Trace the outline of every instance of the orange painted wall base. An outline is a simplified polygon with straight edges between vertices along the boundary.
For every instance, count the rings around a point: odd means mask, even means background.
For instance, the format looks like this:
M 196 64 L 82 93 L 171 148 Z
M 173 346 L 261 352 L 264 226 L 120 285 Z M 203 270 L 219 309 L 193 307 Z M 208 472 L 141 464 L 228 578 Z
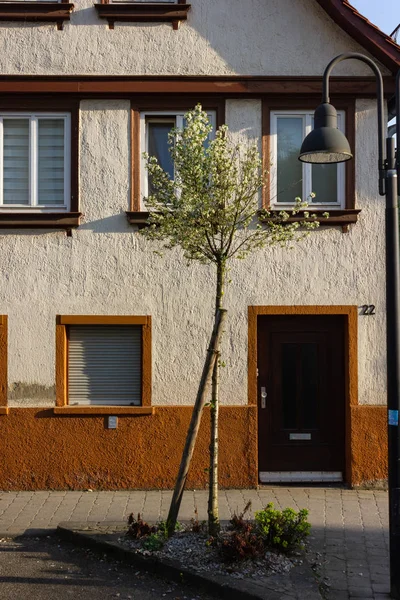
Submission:
M 155 407 L 154 415 L 119 416 L 117 430 L 106 429 L 107 416 L 55 416 L 53 409 L 9 408 L 9 414 L 0 417 L 0 489 L 6 490 L 75 489 L 173 489 L 193 407 Z M 257 440 L 256 407 L 250 406 L 220 407 L 220 487 L 243 488 L 257 486 Z M 188 488 L 205 488 L 207 481 L 209 430 L 209 411 L 204 414 L 197 444 L 187 482 Z
M 351 436 L 349 482 L 352 486 L 365 485 L 372 485 L 377 482 L 381 482 L 387 479 L 388 475 L 387 460 L 388 453 L 387 436 L 387 406 L 378 406 L 358 405 L 351 407 Z
M 193 407 L 164 406 L 155 407 L 153 415 L 119 415 L 117 430 L 107 429 L 107 416 L 95 415 L 55 415 L 53 408 L 10 408 L 8 414 L 0 415 L 0 490 L 77 489 L 171 489 L 174 484 Z M 257 406 L 222 406 L 220 413 L 220 487 L 225 488 L 255 488 L 258 484 L 257 445 Z M 353 486 L 372 484 L 387 479 L 387 431 L 385 406 L 351 406 L 348 430 L 346 483 Z M 206 408 L 186 487 L 200 489 L 207 486 L 209 430 L 209 413 Z

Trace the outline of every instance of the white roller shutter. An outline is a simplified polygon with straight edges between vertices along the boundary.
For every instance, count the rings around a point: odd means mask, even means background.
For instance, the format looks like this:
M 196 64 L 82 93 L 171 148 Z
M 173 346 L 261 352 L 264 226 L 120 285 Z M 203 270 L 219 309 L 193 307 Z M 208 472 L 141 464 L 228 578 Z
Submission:
M 110 325 L 70 325 L 68 329 L 68 393 L 70 405 L 141 405 L 142 356 L 142 327 L 137 325 L 118 326 Z

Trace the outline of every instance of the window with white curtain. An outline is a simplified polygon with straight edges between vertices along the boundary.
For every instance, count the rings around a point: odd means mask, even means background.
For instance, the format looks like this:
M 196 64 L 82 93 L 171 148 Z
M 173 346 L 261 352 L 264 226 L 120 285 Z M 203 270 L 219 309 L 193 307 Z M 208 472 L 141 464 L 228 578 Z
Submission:
M 33 113 L 0 113 L 0 210 L 37 211 L 56 211 L 69 210 L 70 196 L 70 115 L 57 113 Z
M 160 165 L 169 175 L 172 180 L 174 177 L 174 167 L 169 150 L 168 136 L 172 129 L 176 127 L 181 128 L 185 126 L 184 112 L 180 113 L 169 111 L 141 112 L 140 136 L 141 140 L 141 154 L 145 152 L 152 156 L 156 157 Z M 141 187 L 142 197 L 146 197 L 152 193 L 151 181 L 148 175 L 144 160 L 142 156 L 141 163 Z M 214 133 L 216 128 L 216 111 L 208 111 L 207 113 L 209 120 L 213 127 L 210 137 L 214 137 Z
M 304 110 L 291 110 L 289 111 L 271 111 L 271 128 L 270 133 L 271 163 L 270 170 L 271 192 L 271 205 L 275 208 L 290 208 L 298 197 L 309 202 L 313 208 L 331 210 L 345 208 L 345 164 L 311 164 L 301 163 L 298 159 L 302 141 L 314 127 L 313 112 Z M 345 121 L 345 111 L 338 111 L 338 128 L 344 132 Z M 311 193 L 316 197 L 310 198 Z

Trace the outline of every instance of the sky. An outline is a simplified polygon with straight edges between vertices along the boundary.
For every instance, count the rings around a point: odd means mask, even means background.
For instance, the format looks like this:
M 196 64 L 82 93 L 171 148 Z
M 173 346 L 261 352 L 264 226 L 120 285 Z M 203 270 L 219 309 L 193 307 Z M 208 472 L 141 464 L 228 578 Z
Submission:
M 400 0 L 349 0 L 352 5 L 362 14 L 366 17 L 373 23 L 378 26 L 381 30 L 390 35 L 400 22 Z

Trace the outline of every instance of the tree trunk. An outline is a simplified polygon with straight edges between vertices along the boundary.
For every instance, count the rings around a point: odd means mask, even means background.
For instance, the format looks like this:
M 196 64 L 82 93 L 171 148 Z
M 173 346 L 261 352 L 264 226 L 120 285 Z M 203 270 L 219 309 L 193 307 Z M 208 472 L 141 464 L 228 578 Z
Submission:
M 210 453 L 209 476 L 208 520 L 208 532 L 211 537 L 217 535 L 220 529 L 218 499 L 218 424 L 219 416 L 219 395 L 220 363 L 220 337 L 218 347 L 216 348 L 217 356 L 214 366 L 212 381 L 212 394 L 210 414 L 210 426 L 211 430 L 210 437 Z M 221 261 L 217 263 L 217 279 L 215 309 L 217 315 L 222 308 L 222 301 L 223 297 L 226 271 L 225 262 Z
M 222 310 L 218 310 L 215 316 L 214 326 L 206 357 L 194 407 L 177 478 L 167 520 L 168 537 L 171 537 L 174 533 L 182 497 L 193 452 L 200 424 L 202 412 L 206 399 L 207 388 L 213 371 L 216 358 L 217 349 L 219 348 L 219 341 L 222 331 L 226 311 Z
M 212 381 L 212 397 L 210 419 L 211 417 L 210 452 L 209 483 L 208 516 L 208 532 L 210 536 L 216 536 L 220 530 L 218 498 L 218 430 L 219 408 L 219 365 L 220 353 L 218 352 L 215 360 Z

